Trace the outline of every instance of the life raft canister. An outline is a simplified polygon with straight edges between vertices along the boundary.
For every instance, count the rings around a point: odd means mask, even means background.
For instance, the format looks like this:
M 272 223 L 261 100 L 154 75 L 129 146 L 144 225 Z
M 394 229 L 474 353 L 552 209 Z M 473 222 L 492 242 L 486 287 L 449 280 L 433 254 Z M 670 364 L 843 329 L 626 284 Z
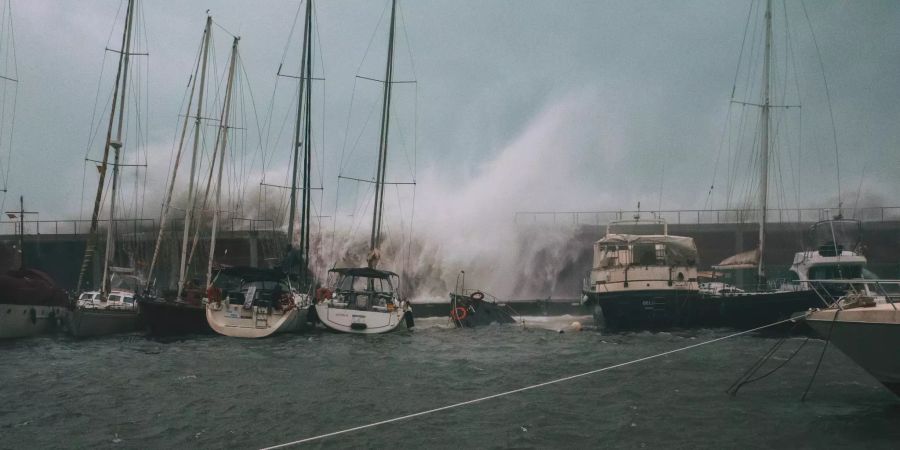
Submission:
M 467 312 L 466 308 L 460 306 L 456 306 L 458 307 L 453 308 L 450 313 L 451 317 L 457 321 L 463 321 L 467 316 Z
M 476 291 L 470 295 L 470 299 L 471 298 L 476 301 L 480 301 L 484 299 L 485 298 L 485 294 L 484 293 L 480 291 Z

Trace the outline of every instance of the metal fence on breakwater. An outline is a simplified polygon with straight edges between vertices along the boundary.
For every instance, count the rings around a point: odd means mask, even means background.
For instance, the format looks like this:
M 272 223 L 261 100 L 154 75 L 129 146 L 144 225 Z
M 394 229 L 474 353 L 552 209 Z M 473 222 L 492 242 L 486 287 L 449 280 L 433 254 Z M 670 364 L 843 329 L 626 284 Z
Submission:
M 643 210 L 573 211 L 519 211 L 515 213 L 514 220 L 517 225 L 603 225 L 615 220 L 626 220 L 638 215 L 665 219 L 670 224 L 741 224 L 758 222 L 760 209 L 681 209 L 653 211 Z M 848 218 L 853 218 L 866 222 L 900 221 L 900 206 L 881 206 L 850 209 L 820 208 L 767 209 L 767 223 L 811 223 L 832 218 L 839 210 Z

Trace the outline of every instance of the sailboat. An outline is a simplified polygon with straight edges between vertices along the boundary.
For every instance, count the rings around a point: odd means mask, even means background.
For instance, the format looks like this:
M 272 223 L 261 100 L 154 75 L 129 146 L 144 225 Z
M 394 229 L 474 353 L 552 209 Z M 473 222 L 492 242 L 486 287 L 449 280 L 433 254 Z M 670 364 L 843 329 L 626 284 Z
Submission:
M 833 270 L 845 269 L 847 278 L 859 278 L 861 273 L 858 268 L 854 273 L 853 266 L 865 265 L 865 258 L 851 250 L 843 250 L 834 239 L 819 246 L 816 250 L 796 253 L 790 272 L 791 281 L 771 288 L 767 281 L 764 257 L 766 246 L 769 171 L 771 147 L 770 129 L 771 125 L 770 109 L 784 106 L 772 105 L 770 80 L 773 38 L 772 25 L 772 0 L 767 0 L 765 15 L 765 39 L 762 76 L 762 97 L 759 106 L 761 112 L 759 141 L 760 149 L 759 235 L 757 248 L 734 255 L 713 266 L 714 271 L 727 272 L 749 269 L 755 269 L 758 280 L 757 288 L 753 290 L 729 289 L 711 295 L 718 300 L 721 324 L 741 328 L 751 328 L 769 324 L 791 317 L 795 313 L 813 308 L 826 306 L 835 300 L 833 288 L 817 283 L 815 279 L 830 278 Z M 815 224 L 810 233 L 820 236 L 825 229 L 828 236 L 835 236 L 835 227 L 842 228 L 849 223 L 838 214 L 834 219 Z
M 24 210 L 24 199 L 20 195 L 20 210 L 5 212 L 12 218 L 19 217 L 19 235 L 18 244 L 19 268 L 0 273 L 0 339 L 16 338 L 36 335 L 53 331 L 62 322 L 68 319 L 67 305 L 69 301 L 64 291 L 58 287 L 48 275 L 38 270 L 27 267 L 24 241 L 25 215 L 31 213 Z
M 76 290 L 79 294 L 68 324 L 70 333 L 76 337 L 96 336 L 136 330 L 138 322 L 138 309 L 135 299 L 136 292 L 143 283 L 133 269 L 112 267 L 115 250 L 115 217 L 121 155 L 125 117 L 124 113 L 129 83 L 128 76 L 130 58 L 132 54 L 132 40 L 136 1 L 128 0 L 116 78 L 103 156 L 99 166 L 100 176 L 92 214 L 91 227 Z M 100 213 L 110 150 L 113 150 L 112 177 L 109 195 L 109 211 L 100 290 L 81 291 L 96 249 Z
M 328 273 L 335 282 L 330 287 L 317 292 L 316 312 L 319 320 L 329 329 L 340 332 L 360 334 L 376 334 L 390 332 L 404 326 L 410 328 L 414 325 L 411 308 L 408 302 L 399 296 L 400 278 L 395 272 L 377 268 L 381 254 L 380 250 L 386 168 L 393 79 L 393 57 L 397 1 L 392 0 L 385 77 L 383 81 L 383 95 L 379 150 L 375 183 L 375 197 L 367 267 L 332 268 Z
M 28 267 L 24 243 L 26 215 L 36 213 L 25 211 L 24 198 L 20 196 L 20 207 L 18 211 L 5 211 L 9 219 L 18 219 L 18 239 L 14 255 L 2 258 L 3 267 L 0 271 L 0 339 L 16 338 L 36 335 L 54 330 L 60 321 L 66 319 L 68 299 L 64 291 L 55 285 L 54 281 L 44 272 Z M 0 134 L 9 141 L 0 144 L 4 148 L 8 142 L 11 151 L 16 99 L 18 91 L 18 80 L 12 24 L 11 2 L 7 1 L 3 8 L 2 15 L 4 21 L 0 25 L 0 50 L 6 50 L 6 54 L 0 55 L 7 64 L 0 71 L 0 87 L 3 91 L 4 102 L 0 107 L 3 113 L 4 123 L 0 124 Z M 0 190 L 0 195 L 6 196 L 7 187 L 5 179 L 4 184 Z M 14 256 L 18 255 L 18 265 Z
M 194 216 L 199 195 L 195 185 L 204 116 L 204 98 L 207 91 L 208 64 L 212 35 L 213 17 L 207 16 L 201 41 L 201 47 L 192 80 L 190 95 L 181 129 L 181 135 L 161 214 L 161 222 L 152 257 L 146 294 L 140 298 L 143 322 L 149 333 L 155 335 L 170 335 L 212 332 L 206 321 L 204 299 L 207 292 L 190 277 L 190 268 L 199 237 L 201 215 Z M 161 247 L 165 237 L 172 207 L 173 194 L 187 135 L 188 126 L 193 118 L 193 138 L 188 188 L 188 204 L 185 210 L 177 284 L 174 289 L 163 289 L 157 284 L 157 272 Z M 219 116 L 217 132 L 202 206 L 205 210 L 216 167 L 219 174 L 215 182 L 216 188 L 206 285 L 210 285 L 212 278 L 212 268 L 220 206 L 222 174 L 228 136 L 237 51 L 239 38 L 234 37 L 229 60 L 224 102 Z M 196 108 L 193 116 L 189 115 L 195 100 L 196 92 Z M 191 240 L 191 231 L 195 232 Z
M 313 0 L 307 0 L 305 9 L 304 32 L 295 126 L 292 144 L 290 211 L 288 219 L 288 246 L 282 266 L 272 269 L 245 267 L 223 267 L 215 272 L 214 281 L 207 284 L 208 301 L 205 309 L 206 321 L 215 332 L 226 336 L 248 338 L 262 338 L 278 333 L 302 331 L 315 323 L 310 313 L 311 291 L 314 285 L 308 266 L 309 259 L 311 149 L 311 105 L 313 13 Z M 298 190 L 302 192 L 299 248 L 294 247 L 295 223 Z M 303 150 L 302 157 L 303 187 L 297 186 L 301 147 Z

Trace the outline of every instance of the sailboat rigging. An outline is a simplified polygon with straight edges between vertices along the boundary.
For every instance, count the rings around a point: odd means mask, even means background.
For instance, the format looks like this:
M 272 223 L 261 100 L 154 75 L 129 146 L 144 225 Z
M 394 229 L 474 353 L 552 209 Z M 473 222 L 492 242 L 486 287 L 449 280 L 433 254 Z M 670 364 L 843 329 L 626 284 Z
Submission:
M 138 53 L 132 53 L 136 0 L 128 0 L 116 77 L 103 155 L 99 172 L 100 176 L 92 214 L 91 227 L 76 288 L 80 294 L 71 317 L 70 330 L 75 337 L 99 335 L 131 330 L 136 327 L 138 311 L 135 302 L 135 294 L 141 284 L 133 269 L 111 267 L 115 254 L 115 222 L 118 199 L 119 171 L 124 142 L 125 122 L 125 108 L 129 84 L 130 57 Z M 103 198 L 106 174 L 108 170 L 110 149 L 113 153 L 112 176 L 108 198 L 109 208 L 103 264 L 99 290 L 81 292 L 96 250 L 100 210 Z M 124 282 L 119 286 L 112 286 L 113 272 Z
M 823 285 L 815 280 L 835 278 L 833 268 L 839 271 L 842 265 L 848 268 L 847 274 L 852 278 L 858 277 L 865 262 L 865 258 L 855 253 L 855 246 L 845 251 L 833 236 L 830 242 L 814 250 L 795 253 L 786 282 L 770 287 L 765 262 L 767 246 L 767 215 L 769 203 L 769 171 L 772 157 L 771 112 L 773 108 L 790 108 L 795 106 L 772 104 L 773 27 L 772 22 L 772 0 L 765 0 L 763 61 L 761 83 L 761 96 L 759 104 L 739 102 L 746 106 L 760 107 L 758 143 L 760 149 L 758 202 L 759 212 L 757 245 L 755 249 L 736 254 L 713 266 L 714 270 L 728 272 L 751 268 L 755 269 L 757 281 L 755 289 L 746 291 L 718 282 L 707 285 L 704 290 L 709 294 L 719 299 L 723 324 L 746 328 L 769 323 L 788 317 L 793 313 L 825 305 L 825 301 L 841 293 L 833 292 L 836 285 Z M 836 224 L 843 228 L 851 229 L 853 225 L 842 219 L 839 211 L 834 220 L 820 222 L 812 226 L 811 233 L 814 237 L 822 234 L 822 229 L 834 229 Z
M 383 84 L 378 152 L 376 167 L 375 192 L 367 267 L 334 268 L 330 270 L 335 282 L 330 289 L 321 290 L 317 294 L 316 312 L 319 320 L 327 327 L 335 331 L 362 334 L 370 334 L 390 332 L 402 326 L 410 328 L 414 325 L 411 308 L 408 302 L 399 296 L 400 278 L 396 273 L 377 268 L 381 257 L 382 229 L 384 210 L 384 199 L 385 177 L 388 156 L 392 90 L 393 84 L 395 30 L 397 17 L 397 0 L 391 0 L 391 8 L 385 74 Z
M 303 41 L 295 126 L 291 148 L 293 162 L 291 169 L 290 213 L 288 220 L 288 245 L 282 266 L 274 269 L 267 269 L 247 267 L 223 267 L 213 272 L 211 259 L 207 274 L 207 288 L 208 302 L 206 310 L 206 318 L 209 325 L 217 333 L 232 337 L 259 338 L 278 333 L 299 331 L 307 327 L 309 318 L 310 296 L 314 283 L 309 270 L 309 252 L 311 145 L 311 113 L 312 50 L 313 0 L 306 0 Z M 294 247 L 297 190 L 302 192 L 298 249 Z M 302 188 L 297 187 L 299 171 L 302 171 Z

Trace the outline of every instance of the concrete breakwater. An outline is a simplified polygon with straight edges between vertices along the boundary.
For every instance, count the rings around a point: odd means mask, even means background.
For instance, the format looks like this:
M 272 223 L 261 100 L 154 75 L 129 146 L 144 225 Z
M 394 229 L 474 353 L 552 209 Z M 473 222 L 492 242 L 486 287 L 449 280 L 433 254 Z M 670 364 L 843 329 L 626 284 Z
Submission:
M 64 289 L 75 289 L 88 236 L 84 231 L 59 233 L 42 226 L 40 234 L 26 223 L 24 242 L 28 265 L 46 272 Z M 605 227 L 598 225 L 576 225 L 567 231 L 571 236 L 564 248 L 571 256 L 566 263 L 554 268 L 557 280 L 555 292 L 530 292 L 511 295 L 517 298 L 546 299 L 570 299 L 579 298 L 583 279 L 591 267 L 593 242 L 602 237 Z M 669 234 L 694 237 L 700 254 L 700 269 L 706 269 L 729 255 L 754 248 L 757 243 L 757 228 L 755 224 L 673 224 L 669 226 Z M 264 229 L 222 231 L 218 236 L 216 248 L 216 261 L 223 264 L 238 265 L 269 266 L 278 261 L 286 245 L 284 232 L 270 228 Z M 900 220 L 864 222 L 863 253 L 868 258 L 870 270 L 885 278 L 900 278 Z M 773 279 L 784 275 L 796 251 L 803 249 L 805 233 L 811 223 L 772 223 L 768 228 L 766 261 Z M 147 268 L 158 231 L 145 228 L 119 237 L 116 250 L 119 260 L 132 260 L 136 267 Z M 160 252 L 158 279 L 160 285 L 168 284 L 177 274 L 181 246 L 179 237 L 165 240 Z M 5 235 L 0 235 L 0 270 L 17 264 L 16 247 L 18 238 L 10 228 Z M 546 231 L 546 225 L 516 227 L 517 238 L 524 243 L 541 231 Z M 208 242 L 202 236 L 197 249 L 195 264 L 205 264 Z M 96 283 L 102 268 L 100 259 L 95 257 L 89 279 Z M 101 241 L 97 249 L 104 247 Z

